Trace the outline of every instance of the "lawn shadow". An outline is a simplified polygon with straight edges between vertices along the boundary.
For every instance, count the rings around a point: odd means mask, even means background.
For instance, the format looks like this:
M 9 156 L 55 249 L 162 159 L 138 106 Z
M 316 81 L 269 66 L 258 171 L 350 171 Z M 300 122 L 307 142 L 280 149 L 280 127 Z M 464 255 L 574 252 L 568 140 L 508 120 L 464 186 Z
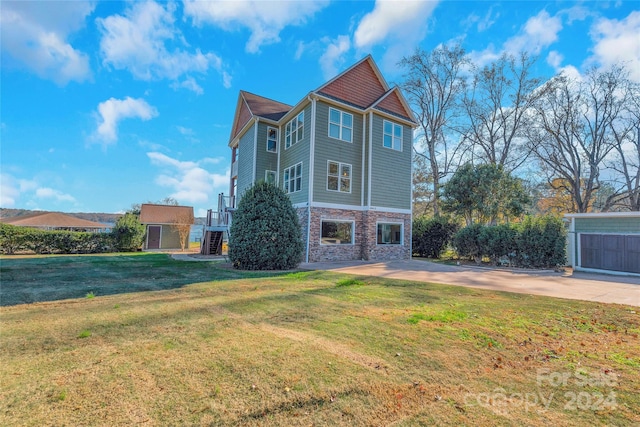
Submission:
M 74 256 L 65 255 L 61 256 L 9 258 L 3 257 L 0 264 L 1 287 L 0 292 L 0 306 L 6 306 L 87 297 L 88 295 L 99 296 L 180 288 L 186 285 L 203 282 L 279 276 L 292 272 L 254 271 L 241 271 L 230 268 L 219 261 L 203 262 L 183 262 L 172 259 L 169 255 L 160 253 L 148 253 L 146 254 L 118 255 Z

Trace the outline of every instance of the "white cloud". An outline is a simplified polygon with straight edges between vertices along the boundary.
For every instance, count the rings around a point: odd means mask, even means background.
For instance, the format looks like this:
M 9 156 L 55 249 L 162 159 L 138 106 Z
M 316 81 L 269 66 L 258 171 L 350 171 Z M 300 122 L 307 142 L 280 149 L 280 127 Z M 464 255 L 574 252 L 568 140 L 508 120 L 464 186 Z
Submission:
M 180 82 L 175 82 L 170 86 L 175 90 L 182 88 L 192 91 L 198 95 L 203 95 L 204 91 L 200 85 L 196 81 L 194 78 L 189 76 L 184 81 Z
M 519 34 L 511 38 L 504 43 L 504 50 L 511 54 L 515 55 L 522 51 L 526 51 L 532 54 L 536 54 L 540 53 L 542 49 L 549 46 L 558 40 L 558 34 L 562 28 L 562 22 L 559 16 L 550 16 L 547 11 L 543 10 L 535 16 L 529 18 L 524 27 Z
M 43 187 L 36 189 L 35 197 L 45 199 L 49 198 L 54 199 L 57 201 L 71 202 L 75 202 L 77 200 L 73 196 L 51 188 L 47 187 Z
M 71 195 L 55 189 L 41 185 L 38 181 L 43 181 L 42 177 L 33 179 L 21 179 L 3 172 L 0 176 L 0 206 L 7 208 L 14 207 L 20 201 L 22 201 L 21 205 L 31 205 L 35 206 L 36 204 L 32 197 L 39 199 L 52 199 L 58 202 L 71 202 L 75 203 L 76 199 Z
M 173 192 L 169 196 L 176 199 L 181 203 L 207 203 L 212 196 L 221 192 L 228 191 L 229 179 L 227 170 L 224 174 L 212 173 L 203 168 L 201 164 L 211 163 L 210 159 L 205 159 L 199 162 L 189 161 L 181 161 L 158 152 L 148 152 L 147 154 L 152 164 L 161 168 L 161 173 L 156 178 L 155 183 L 161 186 L 171 188 Z
M 557 71 L 561 64 L 564 59 L 563 55 L 558 52 L 554 50 L 553 50 L 548 53 L 546 62 Z
M 142 99 L 134 99 L 130 97 L 121 100 L 112 98 L 98 105 L 99 122 L 96 132 L 96 136 L 105 143 L 114 143 L 117 139 L 117 127 L 120 120 L 127 118 L 139 118 L 143 120 L 149 120 L 158 115 L 157 110 Z
M 222 74 L 225 87 L 230 83 L 230 77 L 225 70 L 222 59 L 214 53 L 204 53 L 197 49 L 191 53 L 183 49 L 189 47 L 180 31 L 176 28 L 174 15 L 176 7 L 173 3 L 167 3 L 166 8 L 152 0 L 142 3 L 134 3 L 121 15 L 114 15 L 96 20 L 102 35 L 100 46 L 104 64 L 119 69 L 126 69 L 135 77 L 142 80 L 163 79 L 177 80 L 185 74 L 195 72 L 206 74 L 210 67 Z M 194 81 L 185 87 L 197 92 L 199 87 Z
M 406 54 L 410 53 L 421 40 L 425 37 L 428 26 L 427 21 L 438 4 L 438 1 L 405 1 L 377 0 L 373 11 L 364 16 L 359 23 L 354 35 L 354 45 L 358 49 L 367 51 L 376 45 L 384 43 L 387 49 L 382 61 L 387 68 L 394 68 L 397 62 Z
M 562 20 L 557 16 L 550 16 L 547 11 L 543 10 L 536 15 L 528 19 L 523 27 L 518 34 L 506 40 L 499 51 L 494 45 L 489 45 L 484 51 L 474 51 L 469 53 L 473 62 L 479 66 L 483 66 L 497 59 L 504 53 L 512 55 L 517 55 L 521 52 L 525 51 L 533 55 L 537 55 L 545 48 L 549 46 L 558 40 L 558 34 L 562 29 Z
M 320 58 L 320 63 L 325 79 L 333 78 L 337 73 L 339 68 L 344 62 L 344 54 L 348 52 L 351 45 L 349 37 L 345 35 L 340 35 L 334 40 L 329 41 L 327 38 L 326 42 L 329 42 L 328 46 L 324 53 Z
M 177 126 L 176 128 L 182 135 L 187 136 L 193 136 L 194 134 L 194 133 L 193 129 L 182 127 L 184 126 Z
M 329 1 L 323 0 L 295 1 L 278 1 L 242 0 L 234 1 L 218 0 L 206 1 L 184 0 L 184 15 L 190 17 L 196 25 L 200 26 L 205 23 L 214 25 L 226 30 L 233 30 L 239 28 L 247 28 L 251 33 L 245 47 L 246 51 L 250 53 L 259 52 L 261 46 L 280 42 L 280 33 L 285 27 L 303 24 L 319 10 L 327 5 Z
M 631 74 L 630 76 L 635 82 L 640 82 L 640 11 L 633 11 L 625 18 L 621 20 L 602 18 L 594 24 L 591 30 L 591 36 L 595 43 L 593 50 L 593 55 L 588 62 L 595 62 L 602 66 L 607 67 L 617 63 L 624 62 Z
M 86 17 L 93 12 L 95 5 L 89 2 L 48 2 L 46 6 L 37 2 L 4 1 L 2 5 L 2 13 L 0 13 L 0 37 L 2 50 L 8 53 L 10 58 L 30 69 L 42 78 L 52 80 L 60 85 L 65 85 L 70 81 L 82 82 L 91 78 L 91 73 L 88 55 L 74 48 L 67 40 L 71 34 L 84 27 Z
M 15 206 L 16 201 L 20 195 L 20 190 L 19 185 L 16 181 L 14 177 L 8 174 L 2 173 L 0 176 L 0 207 L 10 208 Z

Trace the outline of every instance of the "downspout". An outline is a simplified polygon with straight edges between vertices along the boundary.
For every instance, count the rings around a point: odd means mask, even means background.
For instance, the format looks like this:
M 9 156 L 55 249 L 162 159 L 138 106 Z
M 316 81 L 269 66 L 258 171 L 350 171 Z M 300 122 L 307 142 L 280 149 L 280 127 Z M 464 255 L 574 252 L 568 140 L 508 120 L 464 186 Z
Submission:
M 368 177 L 367 206 L 366 213 L 367 217 L 366 224 L 367 224 L 366 231 L 365 240 L 364 242 L 366 251 L 363 253 L 364 259 L 369 260 L 369 240 L 373 234 L 373 238 L 375 239 L 375 230 L 369 230 L 369 226 L 370 220 L 369 216 L 371 211 L 372 196 L 372 166 L 373 132 L 373 113 L 371 110 L 369 113 L 369 134 L 368 171 L 367 175 Z
M 364 207 L 365 203 L 364 204 L 365 190 L 365 168 L 366 162 L 365 164 L 366 152 L 366 115 L 367 114 L 363 115 L 362 128 L 362 160 L 361 183 L 361 207 Z
M 258 135 L 258 118 L 254 119 L 254 147 L 253 168 L 253 175 L 252 184 L 255 184 L 256 180 L 257 168 L 257 149 L 258 143 L 257 139 Z
M 369 145 L 368 168 L 368 185 L 367 204 L 368 208 L 371 208 L 372 199 L 371 197 L 372 191 L 371 187 L 372 173 L 372 143 L 373 117 L 373 113 L 369 111 Z
M 316 99 L 309 94 L 308 98 L 311 102 L 311 125 L 310 134 L 309 177 L 309 190 L 307 211 L 307 221 L 306 254 L 305 260 L 308 264 L 309 261 L 310 239 L 311 215 L 311 206 L 313 199 L 313 183 L 315 155 L 315 135 L 316 113 Z
M 280 124 L 278 127 L 278 132 L 277 153 L 277 167 L 276 186 L 280 187 L 279 186 L 280 168 L 281 155 L 281 151 L 284 149 L 281 145 L 282 137 L 282 127 Z
M 413 175 L 413 134 L 413 127 L 411 130 L 412 138 L 411 149 L 409 150 L 411 154 L 411 165 L 410 169 L 411 185 L 410 213 L 410 222 L 409 227 L 410 231 L 409 248 L 410 249 L 409 254 L 409 259 L 412 260 L 412 250 L 413 238 L 412 240 L 413 232 L 413 202 L 414 198 Z M 401 237 L 404 239 L 404 236 Z

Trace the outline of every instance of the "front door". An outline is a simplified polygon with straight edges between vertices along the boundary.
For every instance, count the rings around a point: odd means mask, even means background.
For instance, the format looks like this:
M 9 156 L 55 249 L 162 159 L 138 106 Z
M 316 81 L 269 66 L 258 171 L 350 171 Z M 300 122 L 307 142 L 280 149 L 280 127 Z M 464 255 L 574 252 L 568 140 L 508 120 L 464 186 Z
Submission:
M 147 249 L 160 249 L 161 226 L 148 225 L 148 229 L 147 244 Z

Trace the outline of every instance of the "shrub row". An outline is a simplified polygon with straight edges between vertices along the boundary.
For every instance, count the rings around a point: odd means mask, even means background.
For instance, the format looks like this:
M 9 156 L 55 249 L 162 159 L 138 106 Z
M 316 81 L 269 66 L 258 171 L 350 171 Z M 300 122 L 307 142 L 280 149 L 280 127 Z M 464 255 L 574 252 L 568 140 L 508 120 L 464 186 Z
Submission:
M 412 241 L 413 254 L 421 257 L 438 258 L 450 242 L 454 234 L 459 230 L 459 225 L 444 217 L 436 217 L 430 218 L 424 217 L 420 217 L 413 220 Z
M 50 253 L 68 254 L 79 253 L 99 253 L 112 251 L 114 245 L 112 235 L 108 233 L 96 233 L 50 230 L 43 230 L 0 223 L 0 252 L 6 254 L 13 254 L 19 252 L 33 252 L 37 254 Z
M 473 259 L 478 263 L 484 257 L 488 257 L 493 263 L 506 262 L 513 266 L 540 268 L 548 268 L 564 265 L 566 261 L 566 253 L 565 249 L 566 233 L 561 219 L 553 216 L 543 216 L 535 218 L 527 217 L 522 223 L 491 226 L 486 226 L 477 224 L 465 227 L 455 234 L 452 242 L 458 256 Z

